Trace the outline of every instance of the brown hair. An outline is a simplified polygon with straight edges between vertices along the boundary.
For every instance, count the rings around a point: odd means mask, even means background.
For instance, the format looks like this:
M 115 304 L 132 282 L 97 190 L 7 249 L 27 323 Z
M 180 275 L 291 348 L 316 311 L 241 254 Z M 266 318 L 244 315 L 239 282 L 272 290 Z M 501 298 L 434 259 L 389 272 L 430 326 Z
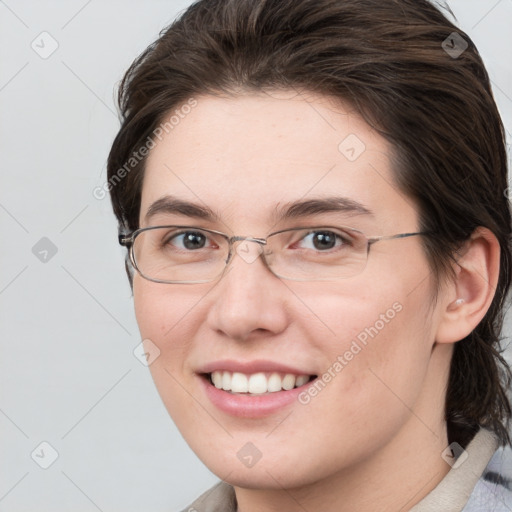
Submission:
M 122 125 L 108 157 L 108 174 L 112 204 L 123 233 L 137 229 L 145 158 L 138 158 L 119 180 L 119 172 L 151 136 L 170 111 L 196 95 L 279 89 L 299 89 L 332 96 L 350 105 L 394 147 L 394 166 L 398 186 L 418 203 L 421 230 L 436 232 L 436 236 L 422 237 L 436 283 L 449 272 L 453 255 L 478 226 L 485 226 L 495 234 L 501 246 L 499 282 L 491 306 L 483 320 L 468 337 L 455 344 L 445 406 L 449 440 L 465 446 L 480 424 L 494 431 L 502 444 L 511 443 L 508 429 L 512 410 L 507 393 L 512 374 L 502 355 L 500 340 L 506 295 L 511 282 L 511 217 L 507 194 L 507 164 L 504 130 L 481 57 L 468 35 L 456 28 L 437 8 L 425 0 L 200 0 L 192 5 L 135 60 L 120 83 L 119 97 Z

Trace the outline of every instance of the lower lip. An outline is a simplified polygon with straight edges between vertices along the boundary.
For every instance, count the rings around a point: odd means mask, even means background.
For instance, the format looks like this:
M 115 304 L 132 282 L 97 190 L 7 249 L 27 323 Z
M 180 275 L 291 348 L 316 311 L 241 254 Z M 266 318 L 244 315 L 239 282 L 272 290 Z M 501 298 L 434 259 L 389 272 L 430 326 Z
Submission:
M 288 406 L 294 402 L 298 402 L 298 396 L 311 382 L 299 387 L 286 391 L 285 390 L 261 395 L 255 395 L 235 394 L 216 388 L 206 377 L 199 376 L 206 394 L 212 403 L 219 409 L 225 413 L 235 416 L 247 418 L 258 418 L 268 416 Z

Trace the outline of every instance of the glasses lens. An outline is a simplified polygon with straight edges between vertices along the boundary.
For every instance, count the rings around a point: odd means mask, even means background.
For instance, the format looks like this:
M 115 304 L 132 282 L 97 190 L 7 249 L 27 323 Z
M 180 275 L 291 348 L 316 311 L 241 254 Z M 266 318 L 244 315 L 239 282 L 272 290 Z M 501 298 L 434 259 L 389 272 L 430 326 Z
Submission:
M 220 235 L 201 229 L 186 227 L 171 226 L 154 228 L 141 231 L 135 238 L 133 248 L 133 254 L 135 265 L 140 273 L 149 280 L 164 282 L 208 282 L 221 274 L 224 269 L 229 249 L 226 239 Z
M 268 264 L 275 274 L 286 279 L 302 281 L 343 279 L 356 275 L 364 270 L 366 264 L 368 251 L 368 241 L 365 235 L 352 228 L 316 227 L 314 228 L 286 230 L 272 235 L 268 238 L 267 255 Z

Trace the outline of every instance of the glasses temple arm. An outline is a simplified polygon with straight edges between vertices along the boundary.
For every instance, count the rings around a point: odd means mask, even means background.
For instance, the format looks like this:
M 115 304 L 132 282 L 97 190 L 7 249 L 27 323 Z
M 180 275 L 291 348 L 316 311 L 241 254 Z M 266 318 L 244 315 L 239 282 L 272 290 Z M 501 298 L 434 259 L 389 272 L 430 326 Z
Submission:
M 426 231 L 424 232 L 416 232 L 397 234 L 396 235 L 380 236 L 368 237 L 368 241 L 369 245 L 382 240 L 389 240 L 409 237 L 416 236 L 425 235 L 429 235 L 433 233 L 431 232 Z

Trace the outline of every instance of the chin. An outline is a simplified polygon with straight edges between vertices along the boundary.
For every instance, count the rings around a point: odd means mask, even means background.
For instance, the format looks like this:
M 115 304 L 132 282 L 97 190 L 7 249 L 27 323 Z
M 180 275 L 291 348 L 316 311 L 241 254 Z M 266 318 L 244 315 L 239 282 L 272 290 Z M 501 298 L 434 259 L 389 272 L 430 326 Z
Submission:
M 245 441 L 231 439 L 229 444 L 222 447 L 216 444 L 217 448 L 213 450 L 208 449 L 203 445 L 196 447 L 192 442 L 189 445 L 207 468 L 218 477 L 233 486 L 250 489 L 260 489 L 277 490 L 298 488 L 312 484 L 319 479 L 328 477 L 331 469 L 321 462 L 320 457 L 316 462 L 310 455 L 286 447 L 286 451 L 280 453 L 269 447 L 261 449 L 272 453 L 266 457 L 264 452 L 256 462 L 252 461 L 244 462 L 244 453 L 239 449 L 247 444 L 245 435 Z M 251 453 L 247 448 L 245 453 Z

